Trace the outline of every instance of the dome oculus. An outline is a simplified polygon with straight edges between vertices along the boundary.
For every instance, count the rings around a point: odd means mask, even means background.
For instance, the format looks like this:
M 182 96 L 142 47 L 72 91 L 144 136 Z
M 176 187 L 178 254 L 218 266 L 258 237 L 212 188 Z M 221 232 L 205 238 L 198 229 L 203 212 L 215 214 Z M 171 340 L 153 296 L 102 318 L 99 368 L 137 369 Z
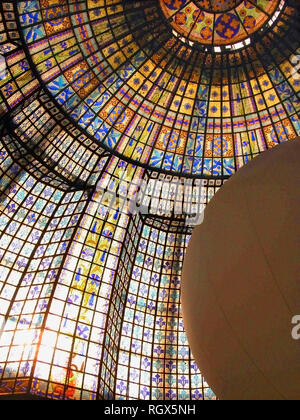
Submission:
M 232 45 L 243 41 L 248 38 L 263 27 L 266 23 L 270 21 L 279 8 L 280 0 L 215 0 L 159 0 L 162 11 L 176 33 L 185 38 L 189 41 L 201 44 L 215 46 Z

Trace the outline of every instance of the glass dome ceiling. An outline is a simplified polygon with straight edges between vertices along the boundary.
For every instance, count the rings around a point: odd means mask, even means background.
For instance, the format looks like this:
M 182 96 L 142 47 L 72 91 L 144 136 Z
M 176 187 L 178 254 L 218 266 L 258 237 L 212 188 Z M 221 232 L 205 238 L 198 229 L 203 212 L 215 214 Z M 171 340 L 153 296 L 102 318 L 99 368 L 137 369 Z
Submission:
M 219 1 L 197 0 L 193 1 L 189 0 L 160 0 L 160 4 L 163 12 L 175 31 L 187 39 L 198 43 L 216 46 L 236 44 L 246 39 L 262 28 L 264 24 L 269 23 L 276 14 L 280 13 L 284 3 L 279 0 L 237 0 Z
M 208 51 L 199 51 L 193 47 L 184 45 L 181 39 L 174 35 L 164 17 L 183 12 L 197 6 L 191 1 L 147 1 L 141 3 L 134 1 L 105 3 L 98 1 L 59 2 L 52 8 L 50 2 L 18 2 L 19 23 L 28 61 L 38 80 L 72 119 L 93 141 L 125 158 L 156 170 L 199 177 L 210 176 L 223 178 L 231 175 L 251 157 L 281 141 L 286 135 L 290 138 L 296 135 L 297 123 L 295 104 L 299 81 L 293 78 L 292 60 L 299 43 L 289 25 L 296 19 L 295 11 L 284 2 L 263 0 L 252 2 L 235 2 L 235 20 L 255 15 L 255 37 L 247 48 L 237 51 L 214 54 Z M 283 9 L 272 27 L 267 27 L 263 36 L 259 36 L 257 31 L 263 23 L 269 23 L 280 4 Z M 209 10 L 224 2 L 197 2 L 198 10 Z M 231 37 L 230 42 L 249 36 L 253 31 L 243 29 L 243 24 L 238 24 L 241 34 Z M 216 32 L 219 26 L 216 22 L 227 15 L 212 14 L 203 21 L 211 20 Z M 213 42 L 219 44 L 220 37 L 216 35 Z M 191 30 L 197 34 L 197 28 Z
M 180 281 L 183 255 L 193 228 L 186 222 L 186 213 L 176 211 L 186 203 L 192 206 L 191 213 L 202 211 L 213 195 L 234 172 L 260 153 L 300 134 L 299 111 L 299 57 L 300 53 L 299 4 L 293 0 L 279 1 L 83 0 L 32 0 L 0 2 L 0 126 L 1 130 L 0 153 L 0 395 L 29 393 L 56 399 L 209 399 L 215 397 L 194 361 L 185 335 L 180 304 Z M 127 207 L 128 196 L 135 198 L 141 180 L 146 182 L 152 206 L 147 214 L 132 214 Z M 228 31 L 226 39 L 219 35 L 217 21 L 227 16 L 240 20 L 234 31 Z M 211 40 L 199 41 L 204 24 L 214 32 Z M 188 181 L 193 193 L 186 193 L 177 183 Z M 192 26 L 190 8 L 200 11 Z M 175 186 L 166 191 L 164 182 Z

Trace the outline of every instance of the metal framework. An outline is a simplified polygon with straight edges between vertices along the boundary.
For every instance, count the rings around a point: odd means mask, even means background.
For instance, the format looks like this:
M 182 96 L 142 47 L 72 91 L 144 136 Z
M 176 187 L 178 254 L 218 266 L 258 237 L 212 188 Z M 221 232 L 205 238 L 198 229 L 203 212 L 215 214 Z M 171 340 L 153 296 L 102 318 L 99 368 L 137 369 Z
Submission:
M 0 395 L 43 397 L 57 399 L 214 399 L 214 395 L 194 362 L 184 330 L 180 304 L 180 280 L 183 257 L 192 229 L 187 222 L 186 214 L 175 211 L 186 202 L 190 205 L 192 213 L 202 211 L 221 185 L 242 166 L 260 153 L 300 134 L 299 105 L 299 7 L 297 2 L 287 0 L 273 22 L 271 13 L 267 22 L 249 35 L 250 43 L 236 50 L 190 43 L 175 34 L 158 0 L 127 1 L 107 0 L 32 0 L 0 3 L 0 48 L 0 337 Z M 136 197 L 141 181 L 146 181 L 149 210 L 147 214 L 132 214 L 127 202 Z M 178 184 L 189 181 L 189 194 Z M 268 1 L 258 0 L 257 13 Z M 168 192 L 162 185 L 173 185 Z

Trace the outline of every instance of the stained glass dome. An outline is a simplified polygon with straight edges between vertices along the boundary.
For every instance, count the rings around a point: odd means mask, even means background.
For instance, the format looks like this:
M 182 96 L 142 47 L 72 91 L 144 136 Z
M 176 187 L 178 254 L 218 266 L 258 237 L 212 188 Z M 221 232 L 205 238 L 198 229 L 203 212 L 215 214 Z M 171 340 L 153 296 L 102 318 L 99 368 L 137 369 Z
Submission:
M 186 220 L 189 214 L 201 213 L 213 195 L 232 174 L 260 153 L 300 134 L 299 105 L 299 65 L 300 47 L 298 2 L 291 0 L 211 1 L 193 0 L 33 0 L 0 2 L 0 118 L 2 133 L 0 147 L 0 395 L 29 394 L 56 399 L 211 399 L 215 397 L 194 361 L 185 334 L 180 305 L 180 282 L 183 257 L 193 226 Z M 145 183 L 148 212 L 132 212 L 128 203 L 141 189 L 141 180 Z
M 160 0 L 161 7 L 164 14 L 176 32 L 188 40 L 201 44 L 205 44 L 213 46 L 228 45 L 233 45 L 238 43 L 247 39 L 261 29 L 263 29 L 263 25 L 273 23 L 273 19 L 278 16 L 283 7 L 284 2 L 277 0 L 230 0 L 226 1 L 190 0 Z

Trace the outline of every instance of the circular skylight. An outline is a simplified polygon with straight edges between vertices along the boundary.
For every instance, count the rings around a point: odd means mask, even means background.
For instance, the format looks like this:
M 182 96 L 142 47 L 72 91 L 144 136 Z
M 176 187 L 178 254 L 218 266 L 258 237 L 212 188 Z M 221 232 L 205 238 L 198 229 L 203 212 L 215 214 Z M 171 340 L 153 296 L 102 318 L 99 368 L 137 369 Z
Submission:
M 258 31 L 273 18 L 274 14 L 279 10 L 280 0 L 219 0 L 215 1 L 211 0 L 160 0 L 161 9 L 175 32 L 189 41 L 205 45 L 220 46 L 236 44 L 245 40 Z

